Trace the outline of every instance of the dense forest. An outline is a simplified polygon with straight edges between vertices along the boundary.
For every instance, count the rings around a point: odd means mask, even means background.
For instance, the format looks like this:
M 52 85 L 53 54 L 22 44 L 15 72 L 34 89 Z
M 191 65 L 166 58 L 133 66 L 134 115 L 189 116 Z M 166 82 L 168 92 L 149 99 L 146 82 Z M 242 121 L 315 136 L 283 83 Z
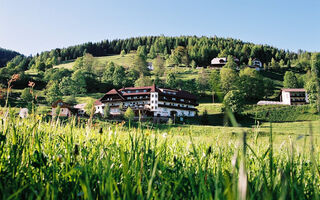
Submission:
M 15 57 L 15 56 L 20 55 L 18 52 L 13 51 L 5 49 L 4 49 L 0 47 L 0 67 L 4 67 L 8 61 L 9 61 Z

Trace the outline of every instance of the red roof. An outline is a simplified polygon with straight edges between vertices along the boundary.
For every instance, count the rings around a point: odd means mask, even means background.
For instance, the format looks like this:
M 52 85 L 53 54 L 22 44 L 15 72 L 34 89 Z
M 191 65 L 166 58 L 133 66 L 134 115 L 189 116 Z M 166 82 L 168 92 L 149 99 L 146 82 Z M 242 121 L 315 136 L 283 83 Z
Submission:
M 105 94 L 118 94 L 118 91 L 115 89 L 113 89 L 108 92 Z
M 94 103 L 94 105 L 102 105 L 102 102 L 100 100 L 96 100 Z
M 302 88 L 283 88 L 280 90 L 287 92 L 305 92 L 306 90 Z

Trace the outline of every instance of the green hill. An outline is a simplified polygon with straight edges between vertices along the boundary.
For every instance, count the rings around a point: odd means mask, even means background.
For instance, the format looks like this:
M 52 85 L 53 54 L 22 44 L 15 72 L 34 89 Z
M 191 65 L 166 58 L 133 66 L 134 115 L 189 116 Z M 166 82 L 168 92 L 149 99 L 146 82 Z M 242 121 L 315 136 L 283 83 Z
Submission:
M 109 62 L 113 62 L 117 65 L 120 65 L 125 67 L 129 67 L 132 65 L 134 57 L 136 53 L 132 52 L 122 56 L 120 55 L 113 55 L 97 57 L 94 57 L 95 60 L 103 64 Z M 70 61 L 65 61 L 58 65 L 54 66 L 54 68 L 61 68 L 72 69 L 73 66 L 75 62 L 75 60 L 68 60 Z

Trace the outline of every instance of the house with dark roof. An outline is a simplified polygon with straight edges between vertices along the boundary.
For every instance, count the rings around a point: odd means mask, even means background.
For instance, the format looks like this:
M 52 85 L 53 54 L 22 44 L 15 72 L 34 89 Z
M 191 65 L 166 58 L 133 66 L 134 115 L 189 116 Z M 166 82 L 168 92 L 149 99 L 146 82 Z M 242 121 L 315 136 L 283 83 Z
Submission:
M 156 87 L 156 84 L 151 86 L 139 87 L 132 87 L 122 88 L 118 90 L 117 89 L 113 89 L 108 92 L 102 97 L 98 100 L 102 103 L 102 111 L 104 106 L 108 105 L 110 109 L 110 115 L 114 116 L 119 115 L 124 112 L 129 106 L 135 113 L 137 117 L 140 113 L 140 116 L 145 117 L 171 117 L 175 116 L 180 117 L 192 117 L 196 115 L 197 109 L 194 107 L 198 105 L 196 96 L 186 91 L 173 89 L 162 88 Z
M 221 68 L 226 64 L 228 60 L 227 59 L 229 58 L 225 57 L 216 57 L 218 58 L 214 58 L 211 60 L 211 64 L 210 66 L 214 68 Z M 239 59 L 234 57 L 234 61 L 238 64 L 239 64 Z
M 259 59 L 255 58 L 252 60 L 252 66 L 262 68 L 262 63 Z
M 247 67 L 252 68 L 256 70 L 256 71 L 260 71 L 263 70 L 263 66 L 261 61 L 258 59 L 254 58 L 252 61 L 252 65 Z

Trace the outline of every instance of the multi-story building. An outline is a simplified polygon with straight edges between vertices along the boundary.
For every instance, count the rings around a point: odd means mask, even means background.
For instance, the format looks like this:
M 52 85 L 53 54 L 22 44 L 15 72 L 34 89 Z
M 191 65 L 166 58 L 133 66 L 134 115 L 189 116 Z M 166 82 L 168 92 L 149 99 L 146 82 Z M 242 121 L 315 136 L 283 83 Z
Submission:
M 308 100 L 308 96 L 305 90 L 306 89 L 300 88 L 287 88 L 281 90 L 281 101 L 286 105 L 300 105 L 305 104 L 309 102 Z
M 301 105 L 309 103 L 308 96 L 307 92 L 302 88 L 283 88 L 282 90 L 281 88 L 280 101 L 260 101 L 256 104 L 261 105 Z
M 154 85 L 150 86 L 142 87 L 133 87 L 118 89 L 120 90 L 113 89 L 108 92 L 101 98 L 98 100 L 101 102 L 102 110 L 107 103 L 110 108 L 110 115 L 119 115 L 123 112 L 129 107 L 132 108 L 137 117 L 139 114 L 143 117 L 147 116 L 152 117 L 171 117 L 175 116 L 180 117 L 192 117 L 196 115 L 197 109 L 194 107 L 197 106 L 197 97 L 194 95 L 186 91 L 162 88 L 159 88 Z

